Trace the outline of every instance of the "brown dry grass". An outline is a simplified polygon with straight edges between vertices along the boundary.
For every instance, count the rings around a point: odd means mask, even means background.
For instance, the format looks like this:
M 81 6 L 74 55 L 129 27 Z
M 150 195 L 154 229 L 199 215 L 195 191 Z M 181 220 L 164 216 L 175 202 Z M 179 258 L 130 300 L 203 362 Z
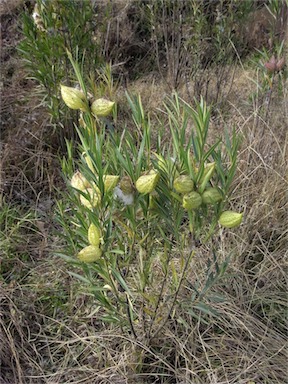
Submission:
M 237 179 L 234 184 L 235 199 L 230 203 L 245 210 L 245 223 L 235 235 L 222 236 L 217 244 L 223 257 L 230 252 L 233 256 L 228 273 L 228 278 L 214 288 L 215 293 L 224 295 L 226 301 L 213 304 L 220 316 L 211 318 L 208 325 L 186 319 L 188 324 L 184 326 L 171 321 L 153 345 L 147 346 L 138 341 L 124 337 L 115 329 L 104 327 L 97 319 L 97 311 L 89 297 L 67 275 L 66 265 L 51 257 L 51 252 L 58 245 L 49 241 L 49 246 L 45 248 L 44 259 L 40 257 L 34 265 L 29 264 L 29 277 L 24 284 L 14 282 L 2 285 L 1 301 L 2 311 L 2 372 L 4 383 L 136 383 L 169 382 L 201 384 L 240 383 L 284 383 L 286 375 L 286 337 L 285 308 L 287 303 L 285 271 L 287 267 L 287 184 L 285 177 L 287 170 L 287 132 L 285 124 L 287 117 L 286 98 L 274 97 L 268 122 L 260 120 L 250 107 L 245 109 L 231 103 L 234 111 L 226 124 L 235 123 L 243 136 Z M 153 90 L 158 95 L 163 86 L 152 85 L 149 92 L 146 82 L 147 100 L 143 91 L 143 102 L 154 105 Z M 223 117 L 212 124 L 217 133 L 222 129 Z M 201 262 L 194 266 L 198 275 L 204 270 Z M 145 356 L 139 373 L 139 356 Z
M 38 88 L 34 81 L 26 78 L 27 74 L 17 52 L 17 46 L 21 39 L 21 24 L 19 16 L 25 3 L 21 1 L 22 8 L 17 2 L 9 2 L 8 10 L 2 16 L 1 21 L 2 39 L 1 62 L 2 93 L 1 112 L 1 136 L 0 193 L 5 195 L 8 199 L 29 205 L 31 202 L 39 200 L 41 194 L 45 195 L 44 200 L 52 192 L 53 186 L 61 179 L 58 171 L 57 148 L 53 147 L 53 128 L 49 123 L 50 118 L 41 105 Z
M 46 147 L 47 119 L 37 107 L 39 100 L 31 97 L 30 84 L 22 84 L 24 73 L 20 71 L 7 82 L 2 105 L 2 118 L 4 125 L 2 156 L 2 195 L 20 206 L 25 202 L 33 211 L 37 208 L 37 220 L 29 217 L 29 224 L 23 226 L 19 236 L 5 230 L 4 222 L 17 223 L 21 217 L 21 210 L 11 222 L 11 217 L 1 222 L 1 230 L 13 245 L 8 254 L 2 249 L 0 253 L 5 270 L 0 283 L 0 384 L 120 383 L 263 384 L 277 383 L 284 384 L 287 380 L 287 278 L 288 199 L 287 188 L 287 123 L 288 119 L 287 82 L 282 95 L 273 94 L 268 113 L 246 101 L 253 90 L 253 71 L 238 68 L 228 101 L 212 121 L 212 135 L 220 135 L 225 125 L 230 127 L 234 124 L 243 137 L 239 158 L 238 174 L 234 184 L 234 198 L 230 205 L 245 211 L 245 221 L 239 230 L 229 234 L 221 233 L 217 243 L 220 254 L 224 259 L 229 252 L 232 256 L 226 279 L 220 281 L 213 289 L 214 293 L 225 297 L 224 301 L 212 304 L 220 315 L 216 317 L 203 316 L 208 324 L 193 320 L 182 311 L 183 325 L 171 320 L 153 344 L 148 346 L 131 338 L 122 336 L 116 328 L 104 326 L 98 319 L 97 308 L 82 286 L 69 276 L 67 265 L 52 255 L 61 245 L 56 235 L 50 202 L 53 186 L 60 185 L 55 148 Z M 149 76 L 132 84 L 130 90 L 140 92 L 146 109 L 155 110 L 168 92 L 166 85 Z M 200 258 L 194 266 L 194 273 L 200 276 L 205 262 Z M 187 97 L 184 86 L 182 97 Z

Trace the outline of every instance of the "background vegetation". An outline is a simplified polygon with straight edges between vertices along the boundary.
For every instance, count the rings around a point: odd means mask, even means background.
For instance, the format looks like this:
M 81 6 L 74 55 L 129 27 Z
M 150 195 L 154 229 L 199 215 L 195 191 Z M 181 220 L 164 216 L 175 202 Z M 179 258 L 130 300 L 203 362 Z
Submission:
M 287 379 L 287 291 L 286 280 L 287 258 L 287 65 L 287 2 L 278 0 L 256 1 L 225 0 L 181 1 L 77 1 L 52 0 L 37 2 L 38 10 L 33 1 L 6 2 L 1 5 L 3 50 L 2 55 L 1 155 L 0 310 L 0 383 L 246 383 L 285 383 Z M 80 114 L 67 108 L 60 96 L 60 83 L 73 87 L 79 82 L 67 53 L 67 48 L 77 60 L 83 79 L 89 90 L 88 99 L 104 97 L 115 101 L 117 106 L 112 115 L 101 122 L 107 135 L 138 140 L 137 116 L 144 110 L 148 117 L 152 148 L 157 148 L 159 131 L 167 148 L 171 143 L 171 132 L 163 104 L 175 91 L 189 105 L 196 108 L 201 95 L 211 108 L 208 145 L 212 145 L 219 137 L 232 137 L 233 131 L 241 138 L 235 177 L 231 187 L 228 208 L 245 212 L 243 222 L 238 229 L 218 231 L 211 244 L 196 244 L 197 256 L 193 260 L 177 311 L 168 318 L 160 332 L 150 340 L 123 331 L 121 325 L 102 320 L 94 293 L 87 286 L 87 276 L 76 262 L 73 267 L 58 255 L 65 253 L 76 259 L 79 244 L 85 245 L 86 230 L 71 234 L 72 241 L 67 248 L 67 233 L 59 223 L 59 208 L 65 209 L 63 219 L 69 222 L 71 211 L 67 182 L 63 175 L 61 164 L 68 177 L 79 163 L 77 149 L 83 144 L 76 135 Z M 210 277 L 214 281 L 209 288 L 209 295 L 197 308 L 190 288 L 196 284 L 203 291 Z M 211 257 L 211 248 L 218 251 L 217 264 Z M 136 104 L 140 93 L 142 104 Z

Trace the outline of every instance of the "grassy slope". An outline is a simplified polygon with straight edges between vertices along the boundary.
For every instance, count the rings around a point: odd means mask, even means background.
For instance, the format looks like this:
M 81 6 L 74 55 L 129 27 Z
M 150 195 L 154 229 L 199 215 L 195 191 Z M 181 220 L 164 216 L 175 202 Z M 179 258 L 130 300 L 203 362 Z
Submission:
M 4 136 L 5 146 L 3 161 L 3 195 L 12 197 L 17 207 L 12 209 L 3 202 L 1 214 L 1 266 L 0 295 L 1 299 L 0 338 L 1 383 L 146 383 L 150 382 L 185 383 L 285 383 L 286 370 L 285 344 L 287 340 L 285 307 L 287 303 L 285 270 L 287 266 L 287 158 L 287 84 L 283 95 L 272 94 L 269 110 L 260 111 L 256 103 L 248 102 L 249 96 L 256 89 L 251 80 L 255 75 L 252 69 L 238 68 L 228 102 L 214 118 L 211 129 L 216 136 L 225 127 L 234 125 L 243 136 L 237 178 L 234 184 L 235 198 L 231 203 L 245 209 L 245 221 L 238 232 L 221 235 L 217 244 L 224 258 L 230 251 L 233 255 L 227 278 L 214 287 L 215 293 L 225 295 L 225 300 L 214 305 L 222 317 L 209 318 L 207 326 L 186 317 L 186 326 L 171 322 L 152 348 L 124 337 L 115 329 L 103 326 L 97 319 L 97 309 L 83 287 L 69 276 L 66 264 L 52 255 L 61 244 L 55 233 L 51 192 L 57 178 L 55 150 L 45 147 L 42 137 L 47 120 L 40 118 L 41 108 L 37 108 L 38 100 L 31 97 L 30 85 L 21 83 L 25 74 L 18 76 L 14 53 L 8 60 L 7 74 L 12 61 L 15 72 L 5 85 L 8 92 L 3 97 L 4 112 L 14 119 L 7 124 Z M 140 91 L 146 108 L 156 108 L 166 90 L 165 84 L 147 78 L 131 84 L 131 90 Z M 142 368 L 143 375 L 139 375 L 138 357 L 144 350 L 147 357 Z M 203 273 L 201 257 L 195 266 L 195 274 Z M 36 106 L 33 124 L 27 118 L 28 114 Z M 9 113 L 9 107 L 14 101 L 16 107 Z M 28 142 L 22 149 L 24 137 Z M 161 364 L 163 376 L 158 373 Z M 17 135 L 21 140 L 14 140 Z

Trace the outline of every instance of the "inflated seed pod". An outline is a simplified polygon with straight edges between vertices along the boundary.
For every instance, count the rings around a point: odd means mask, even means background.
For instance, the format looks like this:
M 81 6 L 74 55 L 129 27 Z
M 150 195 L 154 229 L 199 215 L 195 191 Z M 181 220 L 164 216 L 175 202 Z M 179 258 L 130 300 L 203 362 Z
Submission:
M 64 102 L 70 109 L 86 111 L 88 111 L 88 108 L 85 96 L 83 92 L 75 88 L 69 87 L 62 85 L 60 85 L 61 91 L 61 95 Z
M 180 175 L 182 176 L 178 176 L 174 181 L 173 186 L 175 190 L 179 193 L 187 194 L 188 193 L 192 191 L 194 187 L 194 183 L 190 176 L 186 175 Z
M 243 213 L 240 213 L 232 211 L 225 211 L 220 215 L 219 222 L 223 227 L 228 228 L 233 228 L 238 226 L 241 224 L 243 216 Z
M 119 180 L 119 176 L 109 175 L 105 175 L 103 176 L 104 186 L 105 192 L 108 192 L 114 189 L 116 186 Z
M 215 163 L 213 162 L 214 163 L 209 163 L 205 166 L 202 177 L 201 178 L 199 182 L 199 187 L 198 189 L 199 193 L 203 193 L 209 180 L 210 180 L 214 172 L 215 168 Z
M 197 192 L 193 191 L 188 194 L 185 194 L 183 197 L 183 208 L 185 208 L 187 210 L 192 210 L 198 208 L 202 203 L 202 198 L 200 194 Z
M 101 231 L 95 224 L 91 223 L 88 229 L 88 240 L 90 244 L 90 245 L 99 246 L 102 242 L 102 236 Z
M 202 197 L 202 199 L 204 204 L 215 204 L 220 201 L 222 200 L 222 196 L 220 192 L 217 188 L 213 187 L 209 188 L 208 188 L 203 192 Z
M 81 195 L 80 196 L 80 200 L 83 205 L 90 209 L 97 206 L 101 201 L 101 198 L 100 191 L 96 189 L 96 187 L 94 188 L 87 188 L 86 191 L 89 194 L 90 198 L 86 198 L 85 196 Z
M 77 258 L 81 261 L 88 263 L 94 262 L 100 259 L 102 253 L 101 249 L 98 246 L 90 245 L 84 248 L 78 253 Z
M 147 175 L 143 175 L 139 177 L 135 184 L 136 188 L 140 194 L 148 194 L 152 192 L 155 188 L 158 182 L 160 177 L 159 173 L 154 170 L 151 170 Z
M 110 101 L 103 98 L 99 98 L 94 101 L 91 106 L 91 110 L 93 114 L 94 115 L 98 117 L 104 117 L 108 115 L 112 112 L 113 107 L 115 103 L 115 102 Z
M 88 188 L 90 187 L 90 183 L 87 180 L 81 173 L 80 171 L 76 171 L 73 175 L 70 182 L 72 187 L 79 190 L 84 191 Z

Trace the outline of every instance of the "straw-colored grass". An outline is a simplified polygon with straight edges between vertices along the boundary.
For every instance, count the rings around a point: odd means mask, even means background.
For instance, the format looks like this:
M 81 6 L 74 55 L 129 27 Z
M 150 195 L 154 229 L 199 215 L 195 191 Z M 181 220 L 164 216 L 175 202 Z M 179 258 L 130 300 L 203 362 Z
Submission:
M 211 124 L 212 136 L 220 136 L 226 127 L 235 126 L 242 137 L 237 174 L 233 187 L 234 192 L 230 207 L 244 211 L 244 222 L 238 230 L 220 232 L 214 244 L 218 248 L 221 261 L 231 254 L 230 263 L 225 277 L 212 288 L 211 295 L 222 298 L 211 304 L 217 315 L 202 314 L 199 321 L 188 315 L 184 308 L 178 310 L 183 322 L 178 322 L 172 317 L 156 338 L 147 346 L 143 340 L 123 335 L 118 327 L 105 325 L 99 320 L 98 309 L 83 285 L 69 275 L 67 263 L 53 256 L 62 245 L 57 233 L 51 194 L 55 185 L 63 189 L 55 149 L 46 146 L 44 141 L 47 119 L 37 102 L 29 97 L 33 90 L 23 92 L 28 101 L 15 110 L 13 122 L 5 131 L 5 145 L 2 149 L 1 221 L 0 254 L 0 384 L 85 384 L 127 383 L 230 384 L 284 384 L 287 380 L 287 290 L 288 198 L 287 177 L 288 173 L 287 152 L 288 134 L 287 127 L 288 115 L 287 82 L 283 85 L 284 93 L 278 96 L 274 91 L 268 109 L 264 106 L 260 108 L 260 98 L 249 101 L 249 97 L 255 89 L 253 70 L 239 67 L 228 98 L 214 116 Z M 130 90 L 141 94 L 144 107 L 152 112 L 159 107 L 167 91 L 166 85 L 150 77 L 132 83 Z M 20 97 L 16 90 L 20 83 L 19 77 L 15 84 L 8 85 L 9 93 L 3 95 L 3 109 L 9 112 L 9 104 Z M 191 279 L 202 276 L 206 263 L 204 252 L 194 262 L 191 272 Z M 122 124 L 129 117 L 123 104 L 123 115 L 119 120 Z M 189 290 L 185 288 L 179 297 L 187 299 Z M 27 119 L 33 109 L 36 121 Z M 124 91 L 120 89 L 118 95 L 120 101 Z M 183 98 L 188 96 L 184 87 L 182 93 Z

